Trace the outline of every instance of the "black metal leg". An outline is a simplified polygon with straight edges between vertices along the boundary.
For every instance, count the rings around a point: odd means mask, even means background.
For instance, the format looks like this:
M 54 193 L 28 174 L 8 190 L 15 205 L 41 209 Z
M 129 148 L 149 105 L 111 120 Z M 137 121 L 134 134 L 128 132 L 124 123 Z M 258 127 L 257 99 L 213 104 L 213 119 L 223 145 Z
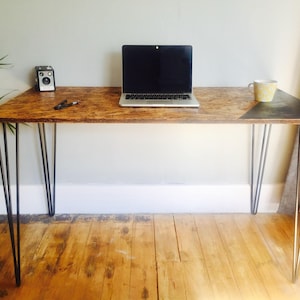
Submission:
M 267 155 L 270 136 L 271 130 L 271 124 L 265 124 L 264 127 L 262 141 L 261 145 L 260 154 L 256 179 L 256 185 L 255 182 L 254 176 L 255 170 L 255 160 L 254 156 L 255 148 L 255 124 L 253 124 L 252 127 L 251 151 L 251 165 L 250 184 L 251 192 L 250 190 L 251 214 L 256 214 L 257 213 L 260 197 L 262 182 L 264 174 L 265 164 Z
M 16 237 L 15 232 L 13 216 L 12 202 L 10 182 L 10 173 L 8 152 L 6 124 L 2 122 L 3 131 L 4 153 L 4 161 L 3 161 L 1 149 L 0 150 L 0 162 L 1 176 L 6 206 L 10 237 L 14 264 L 14 268 L 16 284 L 18 286 L 22 285 L 21 284 L 20 255 L 20 220 L 19 197 L 19 127 L 16 123 L 15 135 L 16 141 L 16 147 L 15 151 L 16 155 Z
M 53 124 L 53 184 L 51 184 L 51 171 L 49 167 L 48 151 L 47 142 L 47 138 L 45 130 L 45 124 L 43 123 L 38 123 L 39 136 L 40 140 L 40 145 L 42 158 L 44 178 L 45 183 L 46 193 L 48 208 L 48 212 L 49 216 L 54 216 L 55 212 L 55 203 L 56 183 L 56 123 Z
M 299 199 L 300 171 L 300 126 L 298 126 L 298 147 L 297 166 L 296 187 L 296 198 L 295 205 L 294 226 L 294 235 L 293 256 L 293 262 L 292 279 L 295 283 L 298 275 L 299 262 L 300 260 L 299 243 L 299 208 L 300 210 L 299 203 Z

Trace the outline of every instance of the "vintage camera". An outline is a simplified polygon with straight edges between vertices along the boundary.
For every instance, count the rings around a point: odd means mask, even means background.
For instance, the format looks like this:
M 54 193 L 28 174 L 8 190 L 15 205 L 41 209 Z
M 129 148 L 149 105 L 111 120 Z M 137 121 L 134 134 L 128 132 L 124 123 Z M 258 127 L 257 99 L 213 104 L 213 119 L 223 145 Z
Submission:
M 36 77 L 36 89 L 39 91 L 55 91 L 56 88 L 55 85 L 54 69 L 50 66 L 37 66 L 35 67 Z

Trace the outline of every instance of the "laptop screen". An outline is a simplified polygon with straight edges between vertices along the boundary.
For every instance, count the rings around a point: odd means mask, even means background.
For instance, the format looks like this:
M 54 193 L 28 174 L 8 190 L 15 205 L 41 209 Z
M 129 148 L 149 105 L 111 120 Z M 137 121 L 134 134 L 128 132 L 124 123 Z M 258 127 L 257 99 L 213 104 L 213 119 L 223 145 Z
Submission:
M 192 89 L 192 46 L 165 46 L 131 45 L 124 45 L 122 48 L 122 57 L 123 93 L 191 93 Z

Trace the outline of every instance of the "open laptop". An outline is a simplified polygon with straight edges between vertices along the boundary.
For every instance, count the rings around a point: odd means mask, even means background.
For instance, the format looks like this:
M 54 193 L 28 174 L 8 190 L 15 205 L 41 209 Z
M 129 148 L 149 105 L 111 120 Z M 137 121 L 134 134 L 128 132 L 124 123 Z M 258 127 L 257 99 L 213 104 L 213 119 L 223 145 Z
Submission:
M 119 102 L 120 106 L 139 107 L 199 107 L 199 103 L 192 92 L 192 46 L 186 45 L 124 45 L 122 48 L 122 94 Z

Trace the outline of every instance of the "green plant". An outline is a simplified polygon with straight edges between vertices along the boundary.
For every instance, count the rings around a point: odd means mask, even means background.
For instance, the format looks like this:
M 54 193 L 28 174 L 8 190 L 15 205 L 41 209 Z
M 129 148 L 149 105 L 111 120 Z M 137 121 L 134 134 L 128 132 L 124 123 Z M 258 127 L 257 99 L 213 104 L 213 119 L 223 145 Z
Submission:
M 8 55 L 6 55 L 0 58 L 0 69 L 4 69 L 13 66 L 11 65 L 13 64 L 9 63 L 4 62 L 4 61 Z M 0 101 L 5 97 L 11 93 L 13 91 L 9 91 L 9 92 L 1 96 L 0 97 Z
M 11 63 L 7 63 L 3 62 L 8 55 L 6 55 L 0 58 L 0 68 L 6 68 L 11 66 Z
M 4 62 L 4 61 L 8 55 L 6 55 L 0 58 L 0 69 L 5 69 L 10 67 L 13 65 L 10 63 Z M 14 133 L 15 127 L 13 124 L 9 123 L 7 123 L 7 127 L 8 127 L 10 131 Z M 15 90 L 12 90 L 8 92 L 3 95 L 0 96 L 0 101 L 1 103 L 2 99 L 14 91 Z

